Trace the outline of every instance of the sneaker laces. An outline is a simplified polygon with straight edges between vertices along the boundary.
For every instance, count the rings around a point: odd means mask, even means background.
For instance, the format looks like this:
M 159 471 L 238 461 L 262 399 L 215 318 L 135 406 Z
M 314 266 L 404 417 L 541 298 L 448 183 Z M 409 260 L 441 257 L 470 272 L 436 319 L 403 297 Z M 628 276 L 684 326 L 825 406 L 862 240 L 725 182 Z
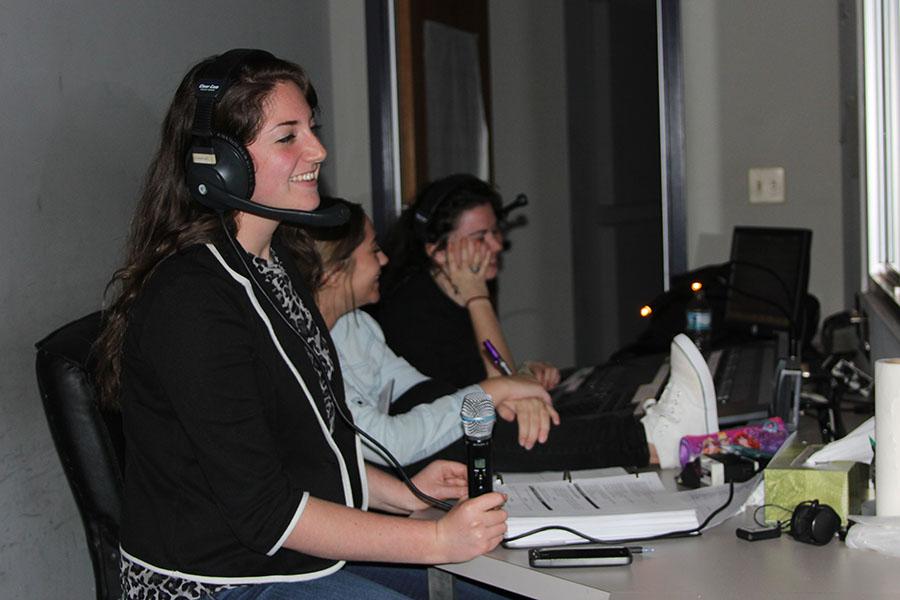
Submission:
M 645 406 L 647 412 L 655 413 L 660 420 L 671 423 L 676 423 L 680 422 L 679 413 L 679 405 L 683 403 L 682 397 L 683 391 L 680 386 L 675 386 L 674 389 L 667 389 L 659 400 L 654 400 L 651 406 Z

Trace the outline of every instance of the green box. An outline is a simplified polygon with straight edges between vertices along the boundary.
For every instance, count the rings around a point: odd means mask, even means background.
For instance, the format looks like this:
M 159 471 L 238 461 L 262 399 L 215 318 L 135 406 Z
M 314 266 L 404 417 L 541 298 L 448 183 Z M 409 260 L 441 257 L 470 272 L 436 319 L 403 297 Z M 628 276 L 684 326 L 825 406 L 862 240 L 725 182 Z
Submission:
M 859 514 L 861 503 L 865 499 L 868 486 L 869 466 L 863 463 L 848 461 L 839 461 L 808 467 L 802 466 L 808 457 L 823 446 L 797 441 L 796 434 L 792 434 L 772 459 L 766 468 L 764 476 L 765 498 L 765 521 L 770 522 L 790 520 L 790 514 L 772 504 L 792 510 L 801 502 L 817 499 L 819 503 L 830 505 L 840 516 L 844 525 L 849 514 Z

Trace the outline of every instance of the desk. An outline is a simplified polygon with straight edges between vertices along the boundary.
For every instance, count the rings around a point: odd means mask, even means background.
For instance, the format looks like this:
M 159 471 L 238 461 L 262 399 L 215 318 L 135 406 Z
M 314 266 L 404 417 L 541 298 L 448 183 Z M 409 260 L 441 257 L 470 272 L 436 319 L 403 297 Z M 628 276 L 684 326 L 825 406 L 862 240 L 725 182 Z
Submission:
M 528 597 L 553 600 L 621 598 L 625 599 L 738 598 L 742 600 L 796 598 L 900 598 L 900 560 L 869 551 L 850 549 L 836 539 L 823 547 L 803 544 L 786 535 L 774 540 L 749 542 L 736 538 L 734 531 L 737 526 L 753 527 L 751 515 L 745 512 L 696 538 L 646 542 L 657 550 L 649 555 L 637 555 L 631 566 L 619 567 L 548 569 L 533 569 L 528 564 L 526 549 L 509 550 L 501 548 L 466 563 L 438 566 L 444 571 L 487 583 Z
M 836 538 L 823 547 L 800 543 L 786 534 L 777 539 L 749 542 L 736 538 L 736 527 L 755 528 L 750 509 L 705 532 L 699 537 L 652 541 L 641 544 L 656 548 L 653 553 L 635 556 L 631 566 L 609 567 L 533 569 L 528 564 L 527 550 L 498 548 L 488 554 L 464 563 L 437 566 L 441 571 L 479 581 L 532 598 L 556 600 L 585 599 L 711 599 L 770 600 L 787 598 L 820 599 L 900 598 L 900 559 L 865 550 L 850 549 Z M 667 488 L 675 489 L 675 469 L 660 470 L 661 479 Z

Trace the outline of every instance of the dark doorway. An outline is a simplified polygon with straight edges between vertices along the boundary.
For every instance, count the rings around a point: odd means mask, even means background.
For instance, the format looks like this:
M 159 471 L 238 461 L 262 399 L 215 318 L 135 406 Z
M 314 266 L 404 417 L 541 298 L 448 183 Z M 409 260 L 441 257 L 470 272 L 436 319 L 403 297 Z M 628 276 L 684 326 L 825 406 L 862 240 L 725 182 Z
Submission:
M 575 297 L 576 358 L 579 365 L 604 362 L 612 352 L 635 339 L 644 326 L 638 310 L 663 290 L 664 272 L 659 83 L 656 1 L 652 0 L 569 0 L 566 4 L 567 64 L 571 187 L 573 218 L 572 244 Z

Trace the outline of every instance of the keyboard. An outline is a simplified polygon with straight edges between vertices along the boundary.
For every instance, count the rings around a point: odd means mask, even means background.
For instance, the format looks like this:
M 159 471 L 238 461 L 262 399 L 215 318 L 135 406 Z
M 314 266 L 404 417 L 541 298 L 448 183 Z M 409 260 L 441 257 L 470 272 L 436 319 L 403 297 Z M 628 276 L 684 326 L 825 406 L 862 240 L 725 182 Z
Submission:
M 708 358 L 709 367 L 713 377 L 717 400 L 720 424 L 730 424 L 768 416 L 772 399 L 776 349 L 774 340 L 761 340 L 727 347 L 723 349 L 713 351 Z
M 646 382 L 651 381 L 663 357 L 656 356 L 629 361 L 625 363 L 609 363 L 594 367 L 586 375 L 576 389 L 552 394 L 554 398 L 554 405 L 561 414 L 573 416 L 586 414 L 614 412 L 625 410 L 634 411 L 636 407 L 635 402 L 640 399 L 639 390 L 647 387 Z M 560 388 L 566 384 L 564 380 Z
M 669 369 L 668 354 L 634 358 L 618 363 L 610 363 L 577 371 L 553 391 L 554 405 L 561 414 L 574 416 L 628 410 L 638 413 L 642 412 L 643 400 L 659 397 L 668 381 Z M 716 390 L 719 423 L 722 427 L 769 416 L 770 405 L 774 391 L 775 341 L 763 340 L 731 346 L 713 351 L 707 360 Z M 567 387 L 567 381 L 573 384 Z

